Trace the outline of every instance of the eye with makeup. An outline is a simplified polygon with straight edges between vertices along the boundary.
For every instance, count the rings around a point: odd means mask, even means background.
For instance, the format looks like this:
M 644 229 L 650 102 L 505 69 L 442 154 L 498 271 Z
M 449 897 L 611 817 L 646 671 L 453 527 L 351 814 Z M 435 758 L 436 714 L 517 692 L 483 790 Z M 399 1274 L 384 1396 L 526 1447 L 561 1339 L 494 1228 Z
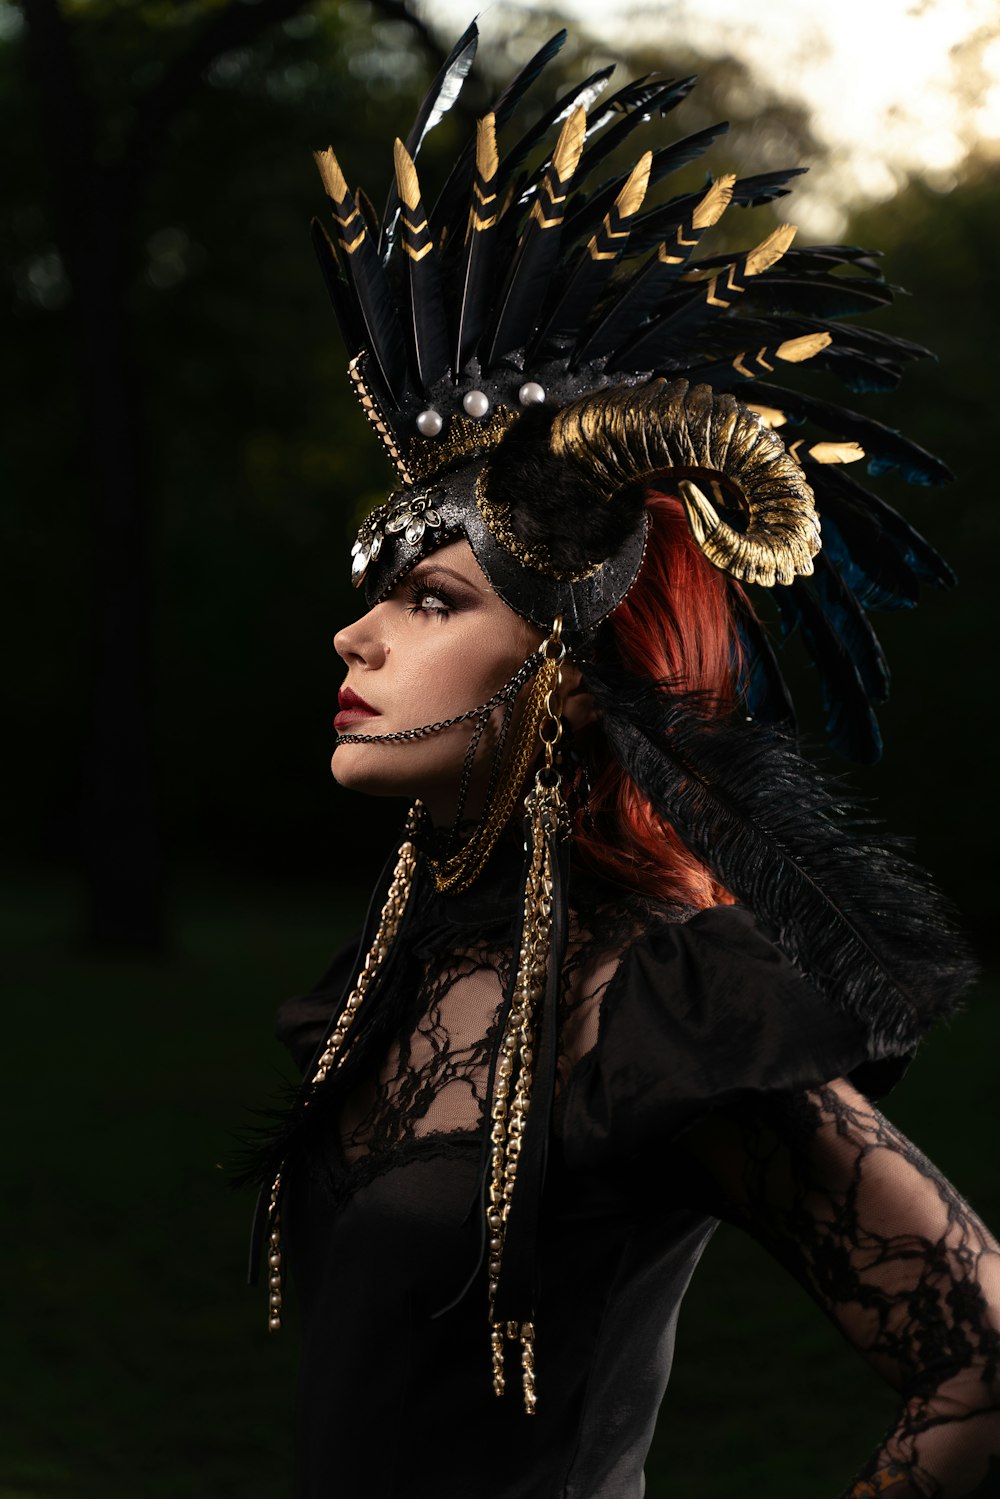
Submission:
M 420 614 L 432 614 L 445 619 L 457 605 L 453 596 L 438 583 L 430 584 L 426 578 L 408 580 L 406 587 L 406 595 L 409 601 L 407 611 L 412 616 Z

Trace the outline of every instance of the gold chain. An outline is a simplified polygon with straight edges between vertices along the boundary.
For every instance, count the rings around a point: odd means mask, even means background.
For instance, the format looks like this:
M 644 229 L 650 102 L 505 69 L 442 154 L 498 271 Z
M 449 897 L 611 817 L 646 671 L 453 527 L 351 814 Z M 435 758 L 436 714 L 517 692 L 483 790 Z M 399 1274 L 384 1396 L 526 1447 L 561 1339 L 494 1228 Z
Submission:
M 545 990 L 552 933 L 553 869 L 549 828 L 560 823 L 563 806 L 554 752 L 561 736 L 561 665 L 565 657 L 560 615 L 542 649 L 545 682 L 537 731 L 545 749 L 546 761 L 525 801 L 529 824 L 531 858 L 524 896 L 524 920 L 512 1001 L 500 1045 L 491 1120 L 490 1178 L 487 1215 L 489 1250 L 488 1275 L 489 1313 L 493 1387 L 499 1397 L 505 1390 L 504 1341 L 520 1341 L 523 1398 L 527 1415 L 537 1412 L 534 1353 L 535 1321 L 497 1321 L 495 1304 L 509 1216 L 532 1087 L 536 1030 Z
M 430 860 L 433 877 L 438 891 L 460 891 L 468 888 L 478 877 L 512 815 L 537 747 L 546 712 L 546 705 L 553 689 L 557 689 L 560 675 L 558 665 L 543 655 L 542 663 L 533 681 L 515 743 L 510 753 L 507 765 L 481 821 L 471 839 L 453 855 L 441 861 Z
M 311 1091 L 323 1082 L 335 1064 L 342 1065 L 347 1052 L 344 1043 L 376 973 L 395 940 L 406 908 L 416 867 L 416 852 L 413 842 L 408 839 L 401 845 L 387 897 L 382 909 L 378 928 L 354 987 L 316 1065 L 309 1084 L 310 1092 L 305 1101 L 307 1107 L 311 1099 Z M 276 1331 L 281 1328 L 282 1292 L 281 1218 L 280 1209 L 282 1174 L 279 1168 L 271 1187 L 268 1209 L 269 1330 Z M 410 817 L 411 827 L 418 810 L 416 806 Z

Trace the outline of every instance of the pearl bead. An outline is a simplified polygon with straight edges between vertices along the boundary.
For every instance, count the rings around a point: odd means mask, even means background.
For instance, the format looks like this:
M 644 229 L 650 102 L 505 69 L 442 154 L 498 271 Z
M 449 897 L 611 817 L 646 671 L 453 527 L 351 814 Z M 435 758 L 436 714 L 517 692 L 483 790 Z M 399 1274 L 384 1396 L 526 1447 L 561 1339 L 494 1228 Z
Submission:
M 535 403 L 540 403 L 545 400 L 546 392 L 539 382 L 528 381 L 519 388 L 519 400 L 521 405 L 526 407 Z
M 463 398 L 463 406 L 467 414 L 476 418 L 484 416 L 489 409 L 489 400 L 483 391 L 471 390 Z
M 430 407 L 417 415 L 416 424 L 419 431 L 423 436 L 430 437 L 436 436 L 441 432 L 443 425 L 443 420 L 439 412 Z

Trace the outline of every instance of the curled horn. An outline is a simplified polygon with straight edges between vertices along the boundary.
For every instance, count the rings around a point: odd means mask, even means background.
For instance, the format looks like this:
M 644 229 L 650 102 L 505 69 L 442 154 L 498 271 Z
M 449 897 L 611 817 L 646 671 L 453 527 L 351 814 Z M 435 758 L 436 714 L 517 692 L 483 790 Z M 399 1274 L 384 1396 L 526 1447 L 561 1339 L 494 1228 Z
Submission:
M 709 386 L 655 379 L 642 386 L 594 392 L 566 405 L 555 415 L 549 449 L 573 468 L 590 496 L 607 502 L 624 489 L 663 476 L 675 480 L 695 540 L 710 562 L 740 580 L 768 586 L 791 583 L 796 575 L 810 574 L 821 543 L 813 492 L 799 464 L 758 417 L 728 394 L 716 394 Z M 723 520 L 696 482 L 697 478 L 737 500 L 747 511 L 746 529 L 738 530 Z

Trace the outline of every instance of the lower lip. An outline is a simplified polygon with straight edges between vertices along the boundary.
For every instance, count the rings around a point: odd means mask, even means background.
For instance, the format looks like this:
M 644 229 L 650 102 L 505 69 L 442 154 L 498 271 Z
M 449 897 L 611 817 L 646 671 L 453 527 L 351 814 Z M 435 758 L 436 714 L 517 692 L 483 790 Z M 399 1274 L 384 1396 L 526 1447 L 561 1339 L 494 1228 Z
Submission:
M 369 721 L 381 715 L 370 710 L 357 707 L 341 710 L 336 716 L 334 722 L 335 729 L 339 731 L 348 728 L 349 726 Z

